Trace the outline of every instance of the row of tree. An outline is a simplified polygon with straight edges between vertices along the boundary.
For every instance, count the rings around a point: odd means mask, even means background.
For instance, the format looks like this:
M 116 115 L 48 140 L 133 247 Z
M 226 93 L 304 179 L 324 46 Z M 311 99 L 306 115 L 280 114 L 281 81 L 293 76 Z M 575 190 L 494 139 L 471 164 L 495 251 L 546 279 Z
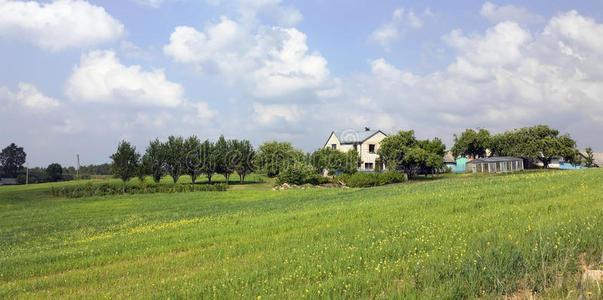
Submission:
M 346 153 L 331 149 L 320 149 L 312 153 L 305 154 L 286 142 L 267 142 L 260 146 L 256 152 L 248 140 L 228 140 L 222 136 L 215 142 L 208 140 L 202 141 L 195 136 L 186 138 L 171 136 L 164 142 L 157 139 L 150 142 L 143 155 L 139 154 L 134 146 L 125 140 L 119 143 L 117 150 L 111 157 L 112 161 L 112 172 L 125 182 L 134 177 L 138 177 L 141 181 L 147 176 L 151 176 L 155 182 L 159 182 L 163 176 L 170 175 L 175 183 L 181 175 L 189 175 L 194 184 L 199 175 L 205 175 L 210 183 L 214 174 L 222 174 L 229 183 L 231 174 L 235 173 L 239 175 L 239 179 L 242 183 L 249 173 L 259 172 L 274 178 L 288 169 L 302 165 L 311 167 L 315 174 L 325 170 L 330 174 L 334 174 L 338 172 L 351 173 L 355 172 L 360 164 L 360 156 L 356 150 L 352 150 Z
M 571 138 L 569 134 L 560 135 L 559 131 L 546 125 L 537 125 L 530 127 L 525 127 L 493 135 L 486 129 L 467 129 L 459 136 L 455 135 L 454 140 L 455 144 L 452 148 L 452 153 L 455 157 L 464 156 L 475 158 L 491 156 L 512 156 L 525 158 L 534 163 L 540 161 L 546 169 L 554 158 L 562 158 L 566 161 L 573 164 L 578 165 L 583 162 L 581 153 L 576 149 L 576 142 Z M 584 163 L 588 168 L 594 165 L 593 160 L 592 149 L 587 148 L 587 155 Z
M 165 175 L 170 175 L 175 183 L 181 175 L 189 175 L 194 184 L 199 175 L 205 174 L 210 182 L 214 174 L 223 174 L 228 183 L 231 175 L 235 172 L 239 175 L 241 183 L 245 178 L 245 176 L 253 171 L 252 161 L 256 153 L 248 140 L 228 140 L 221 136 L 215 143 L 209 140 L 201 141 L 196 135 L 185 139 L 182 137 L 170 136 L 164 143 L 156 139 L 151 141 L 146 149 L 145 154 L 141 156 L 129 142 L 125 141 L 120 142 L 116 153 L 111 156 L 113 173 L 125 182 L 135 176 L 142 180 L 147 176 L 151 176 L 156 183 Z

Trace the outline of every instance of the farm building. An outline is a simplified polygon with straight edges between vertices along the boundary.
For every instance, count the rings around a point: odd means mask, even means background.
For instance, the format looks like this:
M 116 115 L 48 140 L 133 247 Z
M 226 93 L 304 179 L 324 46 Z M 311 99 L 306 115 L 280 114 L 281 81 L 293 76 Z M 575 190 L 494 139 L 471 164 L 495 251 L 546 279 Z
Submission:
M 379 149 L 380 143 L 387 135 L 380 130 L 371 130 L 368 128 L 362 131 L 351 130 L 335 131 L 331 132 L 330 136 L 324 146 L 324 148 L 331 148 L 342 152 L 346 152 L 352 149 L 358 151 L 362 161 L 358 171 L 371 171 L 375 169 L 378 157 L 377 150 Z M 379 167 L 383 170 L 383 165 Z
M 444 158 L 445 166 L 449 168 L 450 168 L 451 172 L 454 173 L 465 173 L 466 169 L 465 167 L 466 165 L 467 160 L 465 157 L 455 158 L 450 150 L 448 150 L 445 155 Z
M 489 157 L 485 158 L 481 158 L 469 161 L 466 162 L 466 173 L 484 173 L 486 172 L 491 173 L 510 172 L 522 170 L 524 169 L 523 159 L 519 158 L 511 157 Z

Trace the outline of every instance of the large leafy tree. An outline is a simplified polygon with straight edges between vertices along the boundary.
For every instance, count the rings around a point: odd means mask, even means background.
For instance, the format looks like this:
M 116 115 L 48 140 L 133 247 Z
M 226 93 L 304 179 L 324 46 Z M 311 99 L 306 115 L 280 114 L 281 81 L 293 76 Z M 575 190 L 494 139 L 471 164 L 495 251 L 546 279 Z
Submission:
M 500 156 L 514 156 L 528 158 L 533 162 L 540 161 L 546 169 L 554 158 L 564 158 L 565 161 L 572 163 L 578 163 L 579 157 L 575 148 L 576 143 L 568 134 L 564 135 L 560 135 L 558 130 L 553 129 L 546 125 L 538 125 L 530 127 L 525 127 L 515 130 L 495 135 L 492 139 L 493 153 Z
M 124 188 L 126 182 L 135 175 L 136 169 L 137 169 L 140 156 L 136 151 L 136 148 L 126 141 L 121 141 L 118 146 L 117 152 L 110 156 L 112 160 L 112 170 L 113 174 L 122 180 L 124 184 Z
M 304 153 L 300 150 L 294 148 L 289 142 L 279 142 L 274 141 L 270 142 L 267 142 L 260 146 L 259 146 L 255 161 L 255 163 L 257 170 L 266 174 L 270 177 L 274 177 L 287 168 L 287 167 L 292 166 L 296 163 L 304 160 Z
M 454 135 L 454 145 L 451 150 L 452 150 L 452 154 L 456 157 L 461 156 L 469 156 L 473 158 L 486 157 L 486 151 L 490 146 L 491 137 L 489 131 L 485 129 L 480 129 L 476 130 L 472 129 L 466 129 L 460 136 Z
M 410 177 L 420 171 L 427 173 L 433 173 L 444 165 L 443 157 L 445 147 L 440 139 L 436 138 L 432 140 L 417 140 L 414 135 L 414 131 L 401 131 L 394 135 L 390 135 L 382 140 L 378 153 L 382 162 L 384 162 L 388 169 L 404 172 Z
M 166 159 L 165 148 L 159 140 L 155 139 L 156 140 L 151 141 L 147 147 L 144 155 L 142 159 L 142 163 L 145 168 L 145 172 L 148 172 L 156 183 L 159 183 L 162 177 L 165 173 L 164 169 L 165 159 Z
M 195 183 L 198 176 L 201 172 L 201 167 L 203 163 L 203 160 L 201 148 L 201 141 L 195 136 L 191 136 L 184 141 L 184 146 L 185 156 L 183 157 L 184 161 L 184 172 L 191 177 L 192 184 Z
M 212 179 L 212 178 L 216 171 L 216 166 L 217 154 L 215 150 L 215 146 L 210 140 L 205 140 L 200 146 L 200 151 L 201 161 L 200 172 L 206 175 L 210 184 Z
M 46 173 L 51 181 L 55 182 L 61 180 L 62 178 L 63 169 L 61 165 L 57 163 L 51 163 L 46 169 Z
M 254 165 L 255 151 L 249 140 L 232 140 L 234 150 L 238 153 L 239 158 L 235 165 L 235 170 L 239 176 L 240 182 L 243 183 L 246 176 L 254 171 Z
M 174 183 L 176 183 L 185 170 L 184 165 L 185 150 L 184 145 L 184 139 L 181 137 L 170 136 L 167 141 L 163 145 L 163 150 L 165 154 L 165 163 L 164 165 L 167 172 L 172 178 Z
M 19 147 L 12 142 L 10 145 L 3 149 L 0 155 L 0 164 L 5 175 L 12 177 L 16 177 L 19 171 L 23 169 L 23 164 L 25 164 L 26 158 L 26 154 L 24 151 L 23 147 Z

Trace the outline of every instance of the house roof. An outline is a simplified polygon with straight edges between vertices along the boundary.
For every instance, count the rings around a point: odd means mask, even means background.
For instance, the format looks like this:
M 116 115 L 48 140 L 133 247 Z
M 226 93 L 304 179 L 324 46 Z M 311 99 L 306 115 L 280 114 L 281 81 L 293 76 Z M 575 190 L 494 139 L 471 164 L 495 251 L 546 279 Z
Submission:
M 455 158 L 450 150 L 449 150 L 445 153 L 444 158 L 444 162 L 447 163 L 456 163 L 456 159 Z
M 518 161 L 522 161 L 522 159 L 520 158 L 512 157 L 508 156 L 504 156 L 502 157 L 491 157 L 475 159 L 470 161 L 467 161 L 467 164 L 472 163 L 492 163 L 501 162 Z
M 334 131 L 331 133 L 335 135 L 341 144 L 352 144 L 361 143 L 365 141 L 376 134 L 380 132 L 386 136 L 388 135 L 379 130 L 362 130 L 364 131 L 350 130 L 346 130 L 338 131 Z

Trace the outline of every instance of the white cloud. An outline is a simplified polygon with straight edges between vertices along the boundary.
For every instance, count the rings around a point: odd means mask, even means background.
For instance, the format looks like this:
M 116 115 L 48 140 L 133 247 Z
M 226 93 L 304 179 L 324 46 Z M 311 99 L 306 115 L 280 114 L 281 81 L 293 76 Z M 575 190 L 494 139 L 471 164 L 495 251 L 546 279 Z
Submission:
M 255 120 L 262 125 L 266 125 L 283 120 L 289 122 L 295 122 L 299 121 L 302 114 L 301 109 L 297 105 L 275 104 L 270 105 L 266 105 L 259 103 L 253 103 L 254 116 Z
M 511 22 L 502 22 L 493 27 L 486 30 L 486 34 L 482 36 L 465 37 L 460 30 L 453 30 L 449 35 L 444 36 L 444 40 L 450 45 L 457 49 L 466 60 L 484 66 L 490 66 L 514 64 L 519 62 L 522 57 L 522 49 L 531 39 L 531 33 L 521 28 L 518 24 Z
M 408 29 L 419 29 L 423 27 L 423 22 L 422 18 L 426 17 L 433 16 L 432 10 L 426 9 L 421 16 L 417 15 L 412 9 L 408 10 L 404 8 L 397 8 L 392 14 L 392 19 L 382 25 L 371 33 L 369 39 L 379 44 L 387 51 L 392 43 L 401 39 Z
M 317 88 L 326 82 L 329 76 L 326 59 L 317 53 L 310 53 L 306 41 L 306 35 L 294 28 L 272 27 L 260 26 L 256 32 L 250 32 L 247 27 L 228 18 L 222 17 L 220 23 L 209 26 L 203 33 L 191 27 L 183 26 L 177 27 L 171 35 L 169 44 L 164 47 L 164 53 L 178 62 L 185 63 L 194 63 L 198 69 L 206 73 L 216 73 L 224 76 L 229 80 L 239 80 L 250 86 L 251 93 L 256 97 L 265 98 L 271 98 L 306 89 Z
M 163 70 L 143 71 L 139 65 L 129 66 L 122 65 L 113 51 L 100 51 L 96 50 L 82 55 L 80 64 L 75 67 L 67 85 L 66 93 L 73 101 L 92 102 L 120 102 L 124 104 L 131 104 L 147 106 L 161 106 L 174 107 L 180 105 L 183 101 L 184 92 L 182 86 L 166 79 Z
M 289 27 L 295 25 L 303 19 L 303 16 L 299 10 L 292 6 L 286 6 L 282 4 L 283 0 L 207 0 L 205 1 L 212 5 L 225 5 L 230 7 L 238 13 L 238 17 L 246 23 L 256 23 L 260 17 L 266 16 L 275 21 L 277 25 Z
M 511 5 L 499 6 L 490 2 L 485 2 L 480 10 L 480 14 L 486 18 L 490 21 L 496 23 L 504 21 L 511 21 L 516 22 L 522 24 L 539 24 L 545 22 L 545 20 L 542 16 L 532 13 L 525 8 Z
M 26 41 L 42 48 L 55 51 L 67 48 L 78 48 L 92 46 L 116 40 L 124 35 L 124 25 L 107 13 L 104 8 L 89 3 L 81 0 L 58 0 L 47 3 L 40 3 L 33 1 L 16 1 L 0 0 L 0 36 Z
M 7 87 L 0 87 L 0 100 L 5 106 L 13 105 L 17 105 L 17 107 L 24 108 L 28 111 L 49 111 L 59 106 L 60 106 L 60 101 L 54 98 L 46 96 L 33 85 L 28 83 L 20 82 L 18 85 L 18 90 L 16 93 L 12 93 Z

